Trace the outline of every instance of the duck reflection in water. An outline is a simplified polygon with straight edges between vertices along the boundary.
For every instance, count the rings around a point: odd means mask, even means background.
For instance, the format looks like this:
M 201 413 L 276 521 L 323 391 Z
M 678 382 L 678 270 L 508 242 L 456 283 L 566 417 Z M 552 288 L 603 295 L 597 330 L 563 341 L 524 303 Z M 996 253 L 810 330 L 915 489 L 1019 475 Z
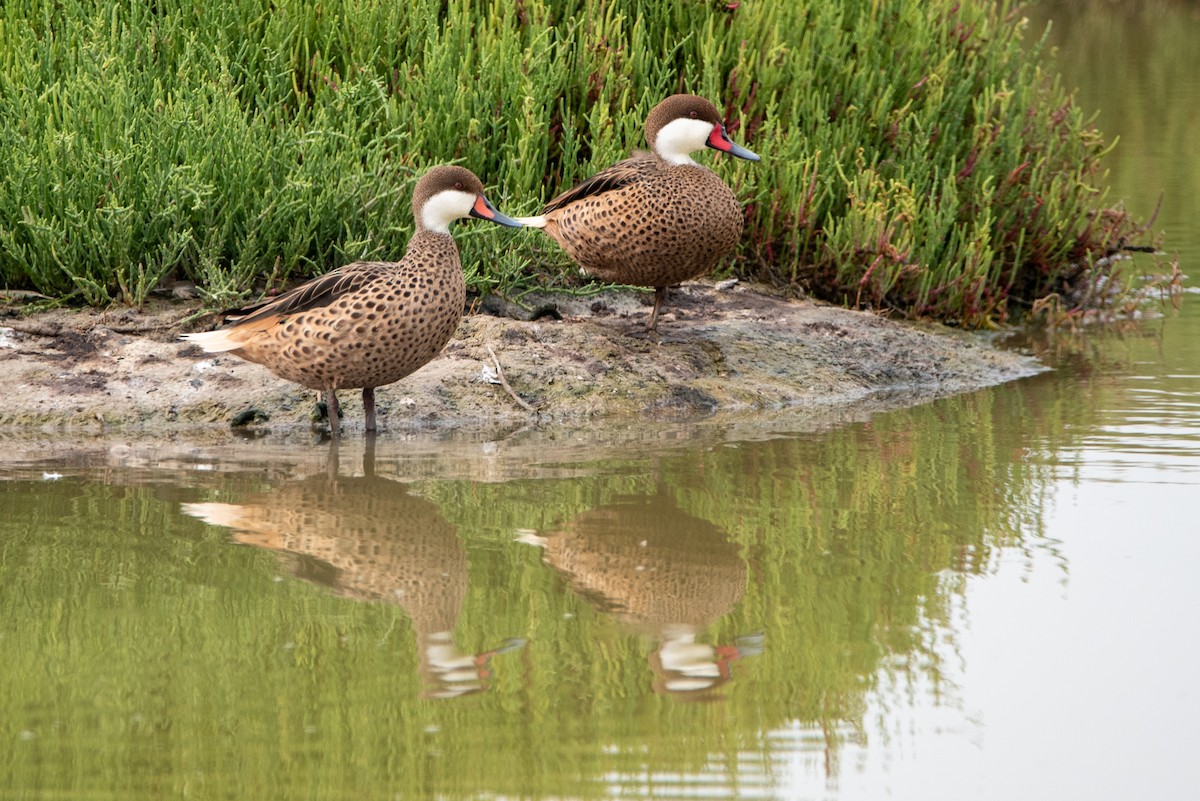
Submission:
M 240 504 L 212 503 L 184 503 L 183 511 L 210 524 L 233 528 L 235 542 L 276 551 L 295 576 L 330 587 L 336 594 L 361 601 L 382 601 L 398 604 L 410 618 L 416 634 L 426 698 L 451 698 L 487 690 L 492 656 L 523 646 L 524 640 L 511 639 L 492 650 L 476 654 L 462 652 L 452 637 L 468 588 L 467 555 L 462 540 L 434 503 L 410 494 L 402 483 L 374 475 L 374 446 L 369 437 L 361 478 L 339 475 L 336 440 L 331 443 L 328 474 L 282 484 L 272 492 L 250 497 Z
M 716 690 L 732 679 L 732 662 L 762 652 L 761 634 L 739 637 L 733 644 L 711 645 L 697 641 L 700 634 L 717 619 L 729 613 L 745 592 L 747 569 L 736 548 L 714 524 L 681 511 L 664 491 L 653 495 L 627 497 L 580 514 L 559 530 L 543 534 L 521 531 L 518 540 L 543 548 L 545 561 L 566 577 L 572 588 L 601 611 L 614 615 L 630 629 L 655 639 L 656 647 L 649 657 L 655 691 L 687 699 L 708 699 L 719 697 Z

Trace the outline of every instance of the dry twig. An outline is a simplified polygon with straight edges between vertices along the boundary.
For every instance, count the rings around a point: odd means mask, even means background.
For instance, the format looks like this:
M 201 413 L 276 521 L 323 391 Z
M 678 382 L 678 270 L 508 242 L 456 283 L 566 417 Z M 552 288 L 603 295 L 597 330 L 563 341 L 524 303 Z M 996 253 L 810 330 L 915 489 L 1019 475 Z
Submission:
M 539 410 L 518 396 L 506 380 L 498 359 L 491 345 L 487 345 L 487 349 L 493 360 L 496 370 L 496 374 L 499 381 L 502 386 L 521 408 L 536 414 Z

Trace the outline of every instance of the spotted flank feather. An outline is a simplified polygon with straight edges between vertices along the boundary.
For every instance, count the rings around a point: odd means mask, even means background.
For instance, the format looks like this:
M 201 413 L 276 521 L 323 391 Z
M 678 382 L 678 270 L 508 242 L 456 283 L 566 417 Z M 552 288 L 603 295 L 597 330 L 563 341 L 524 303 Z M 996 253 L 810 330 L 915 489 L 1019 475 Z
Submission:
M 372 273 L 388 270 L 390 264 L 382 262 L 358 262 L 332 271 L 281 295 L 250 306 L 223 312 L 222 317 L 228 322 L 249 323 L 261 318 L 317 309 L 328 305 L 343 295 L 358 291 L 370 280 Z
M 655 155 L 644 151 L 636 151 L 633 156 L 605 169 L 556 197 L 547 204 L 543 210 L 544 215 L 575 202 L 621 188 L 652 176 L 657 166 Z

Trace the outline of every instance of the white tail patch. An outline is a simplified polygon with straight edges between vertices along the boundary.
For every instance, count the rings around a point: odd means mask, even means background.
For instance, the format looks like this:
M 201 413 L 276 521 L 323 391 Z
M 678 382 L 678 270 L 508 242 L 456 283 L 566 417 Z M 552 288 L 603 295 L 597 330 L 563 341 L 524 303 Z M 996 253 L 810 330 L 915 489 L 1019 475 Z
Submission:
M 181 335 L 181 339 L 194 343 L 207 352 L 214 353 L 227 352 L 243 347 L 245 343 L 243 338 L 235 338 L 237 328 L 204 332 L 190 333 Z
M 242 520 L 242 507 L 237 505 L 214 502 L 203 502 L 199 503 L 185 503 L 181 505 L 182 510 L 187 514 L 197 518 L 211 525 L 222 526 L 230 528 L 239 528 Z
M 547 219 L 545 215 L 536 215 L 538 216 L 522 217 L 517 217 L 513 218 L 518 222 L 528 227 L 539 228 L 545 228 L 547 223 Z

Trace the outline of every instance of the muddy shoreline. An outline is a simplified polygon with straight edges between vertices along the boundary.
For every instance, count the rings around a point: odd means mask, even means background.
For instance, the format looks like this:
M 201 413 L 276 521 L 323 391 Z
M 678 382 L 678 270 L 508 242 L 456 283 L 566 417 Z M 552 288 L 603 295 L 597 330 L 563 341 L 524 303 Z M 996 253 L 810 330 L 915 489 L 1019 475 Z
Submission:
M 698 282 L 673 290 L 660 322 L 660 339 L 637 336 L 649 312 L 649 294 L 617 289 L 587 298 L 549 295 L 527 299 L 524 309 L 492 300 L 480 305 L 494 313 L 469 313 L 441 356 L 408 378 L 377 391 L 381 432 L 484 430 L 532 424 L 585 430 L 601 420 L 610 428 L 649 419 L 676 421 L 761 412 L 786 412 L 789 418 L 844 419 L 847 413 L 906 406 L 1035 374 L 1045 369 L 1032 357 L 991 347 L 982 337 L 932 326 L 907 324 L 806 300 L 788 300 L 746 284 Z M 179 332 L 212 327 L 213 318 L 199 317 L 197 301 L 160 301 L 141 310 L 60 310 L 27 315 L 17 306 L 0 307 L 0 366 L 5 398 L 0 407 L 0 431 L 7 435 L 123 432 L 150 435 L 228 431 L 234 418 L 256 408 L 268 418 L 252 425 L 261 432 L 311 431 L 315 395 L 233 356 L 206 354 L 178 339 Z M 358 391 L 342 391 L 345 433 L 362 435 L 362 414 Z M 531 321 L 529 309 L 545 315 Z

